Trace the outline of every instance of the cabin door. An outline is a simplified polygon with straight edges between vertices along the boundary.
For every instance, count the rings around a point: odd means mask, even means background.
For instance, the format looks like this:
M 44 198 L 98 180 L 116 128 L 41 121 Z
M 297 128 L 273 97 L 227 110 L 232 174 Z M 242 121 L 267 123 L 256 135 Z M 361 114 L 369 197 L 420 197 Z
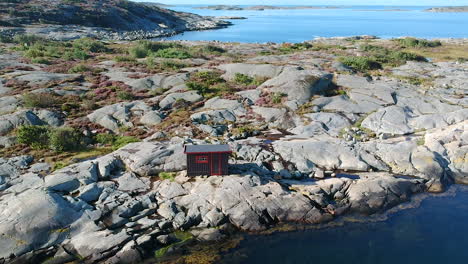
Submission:
M 210 158 L 211 163 L 210 170 L 210 174 L 213 175 L 222 175 L 222 173 L 221 154 L 212 153 Z

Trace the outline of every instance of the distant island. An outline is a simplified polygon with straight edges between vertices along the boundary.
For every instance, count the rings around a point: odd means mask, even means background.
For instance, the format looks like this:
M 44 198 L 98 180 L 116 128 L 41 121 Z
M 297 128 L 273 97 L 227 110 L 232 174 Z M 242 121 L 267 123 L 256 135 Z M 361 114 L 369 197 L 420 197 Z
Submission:
M 197 7 L 197 9 L 223 10 L 230 10 L 234 11 L 251 10 L 257 11 L 270 10 L 286 10 L 307 9 L 337 9 L 341 7 L 331 6 L 327 6 L 323 7 L 317 6 L 279 6 L 261 5 L 244 7 L 233 5 L 212 5 L 214 6 Z
M 444 13 L 451 12 L 468 12 L 468 6 L 450 6 L 448 7 L 435 7 L 424 10 L 426 12 L 446 12 Z
M 206 17 L 194 14 L 174 11 L 164 8 L 158 3 L 138 3 L 124 0 L 116 1 L 107 0 L 75 1 L 55 1 L 27 0 L 25 1 L 0 1 L 0 31 L 2 35 L 14 35 L 18 33 L 26 33 L 35 34 L 54 39 L 74 39 L 82 37 L 91 37 L 103 39 L 128 40 L 151 38 L 172 35 L 186 31 L 221 28 L 232 24 L 212 17 Z

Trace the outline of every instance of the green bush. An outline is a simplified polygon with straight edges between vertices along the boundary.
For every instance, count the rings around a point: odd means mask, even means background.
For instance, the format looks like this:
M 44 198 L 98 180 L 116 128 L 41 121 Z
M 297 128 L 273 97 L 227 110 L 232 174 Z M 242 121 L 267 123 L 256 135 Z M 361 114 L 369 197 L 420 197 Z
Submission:
M 347 57 L 342 57 L 339 59 L 343 64 L 348 66 L 354 69 L 359 71 L 364 72 L 371 70 L 381 69 L 382 65 L 374 59 L 372 58 L 360 56 L 359 57 L 349 56 Z
M 199 92 L 199 94 L 204 95 L 205 95 L 210 91 L 210 87 L 202 83 L 194 82 L 195 81 L 190 81 L 186 83 L 186 85 L 189 90 L 193 90 Z
M 200 94 L 205 95 L 212 91 L 212 86 L 217 85 L 218 85 L 225 82 L 225 80 L 221 78 L 221 73 L 213 71 L 203 71 L 201 72 L 197 72 L 192 74 L 190 78 L 190 81 L 186 83 L 187 87 L 191 90 L 195 90 L 199 92 Z
M 45 64 L 50 64 L 50 61 L 43 57 L 40 57 L 32 59 L 32 63 Z
M 75 40 L 72 45 L 73 47 L 74 48 L 78 50 L 96 53 L 97 52 L 106 52 L 110 50 L 101 42 L 100 41 L 89 38 L 80 38 L 82 39 Z
M 124 91 L 120 91 L 117 93 L 117 97 L 122 100 L 132 100 L 136 97 L 130 92 Z
M 143 41 L 138 41 L 135 46 L 129 48 L 129 54 L 134 58 L 144 58 L 148 56 L 152 53 L 164 49 L 181 47 L 181 45 L 174 44 L 172 43 L 156 42 L 145 40 L 141 40 Z
M 251 77 L 247 75 L 239 73 L 235 73 L 234 82 L 241 85 L 250 85 L 254 82 L 254 78 Z
M 288 95 L 285 95 L 287 94 L 281 93 L 276 92 L 271 95 L 271 99 L 274 104 L 278 104 L 282 103 L 283 96 L 284 97 Z
M 49 147 L 53 150 L 57 152 L 70 151 L 74 151 L 79 150 L 83 146 L 81 133 L 75 129 L 71 128 L 65 128 L 57 128 L 50 130 L 49 135 Z
M 45 41 L 44 38 L 35 35 L 29 34 L 22 34 L 20 35 L 15 35 L 13 38 L 13 42 L 24 46 L 26 45 L 29 46 L 33 45 L 35 43 L 39 42 L 43 42 Z
M 134 57 L 128 56 L 117 56 L 113 59 L 117 62 L 136 62 L 136 59 Z
M 70 68 L 68 72 L 71 73 L 78 73 L 89 72 L 93 70 L 89 67 L 83 64 L 79 64 L 77 65 L 76 65 L 71 68 Z
M 21 126 L 17 129 L 16 134 L 18 143 L 27 145 L 35 149 L 44 149 L 48 147 L 49 143 L 49 128 L 46 126 Z
M 158 57 L 165 58 L 184 59 L 190 58 L 193 56 L 185 50 L 178 48 L 168 48 L 166 49 L 161 49 L 152 54 L 153 56 Z
M 32 108 L 47 108 L 55 106 L 61 103 L 61 101 L 58 97 L 51 94 L 45 93 L 27 93 L 22 96 L 22 99 L 24 106 Z
M 172 60 L 165 60 L 161 62 L 161 69 L 168 70 L 179 70 L 179 69 L 187 67 L 188 65 L 184 63 Z
M 428 48 L 441 46 L 443 44 L 439 41 L 430 41 L 422 39 L 410 38 L 404 38 L 400 39 L 396 39 L 394 40 L 404 47 L 409 48 Z
M 97 134 L 95 138 L 96 142 L 102 144 L 107 145 L 111 145 L 115 142 L 116 138 L 116 135 L 104 133 L 99 133 L 101 134 Z

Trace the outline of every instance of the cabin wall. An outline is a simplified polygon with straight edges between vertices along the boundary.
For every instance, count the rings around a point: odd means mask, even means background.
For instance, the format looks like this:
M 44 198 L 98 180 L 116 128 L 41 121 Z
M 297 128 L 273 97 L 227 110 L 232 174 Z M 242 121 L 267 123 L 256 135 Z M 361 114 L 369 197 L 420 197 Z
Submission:
M 187 175 L 190 176 L 215 175 L 227 175 L 229 174 L 228 170 L 229 164 L 228 165 L 229 157 L 229 153 L 208 153 L 204 154 L 187 154 Z M 208 158 L 207 163 L 198 163 L 196 158 L 202 156 L 207 156 Z

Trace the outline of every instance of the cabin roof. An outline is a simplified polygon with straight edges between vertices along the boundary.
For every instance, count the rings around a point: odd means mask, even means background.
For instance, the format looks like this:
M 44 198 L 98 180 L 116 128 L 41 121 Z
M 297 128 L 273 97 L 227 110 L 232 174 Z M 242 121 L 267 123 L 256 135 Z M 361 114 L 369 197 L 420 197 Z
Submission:
M 211 145 L 185 145 L 185 148 L 184 153 L 187 154 L 206 153 L 230 153 L 231 151 L 230 147 L 226 144 L 222 145 L 218 144 L 214 145 L 215 144 Z

